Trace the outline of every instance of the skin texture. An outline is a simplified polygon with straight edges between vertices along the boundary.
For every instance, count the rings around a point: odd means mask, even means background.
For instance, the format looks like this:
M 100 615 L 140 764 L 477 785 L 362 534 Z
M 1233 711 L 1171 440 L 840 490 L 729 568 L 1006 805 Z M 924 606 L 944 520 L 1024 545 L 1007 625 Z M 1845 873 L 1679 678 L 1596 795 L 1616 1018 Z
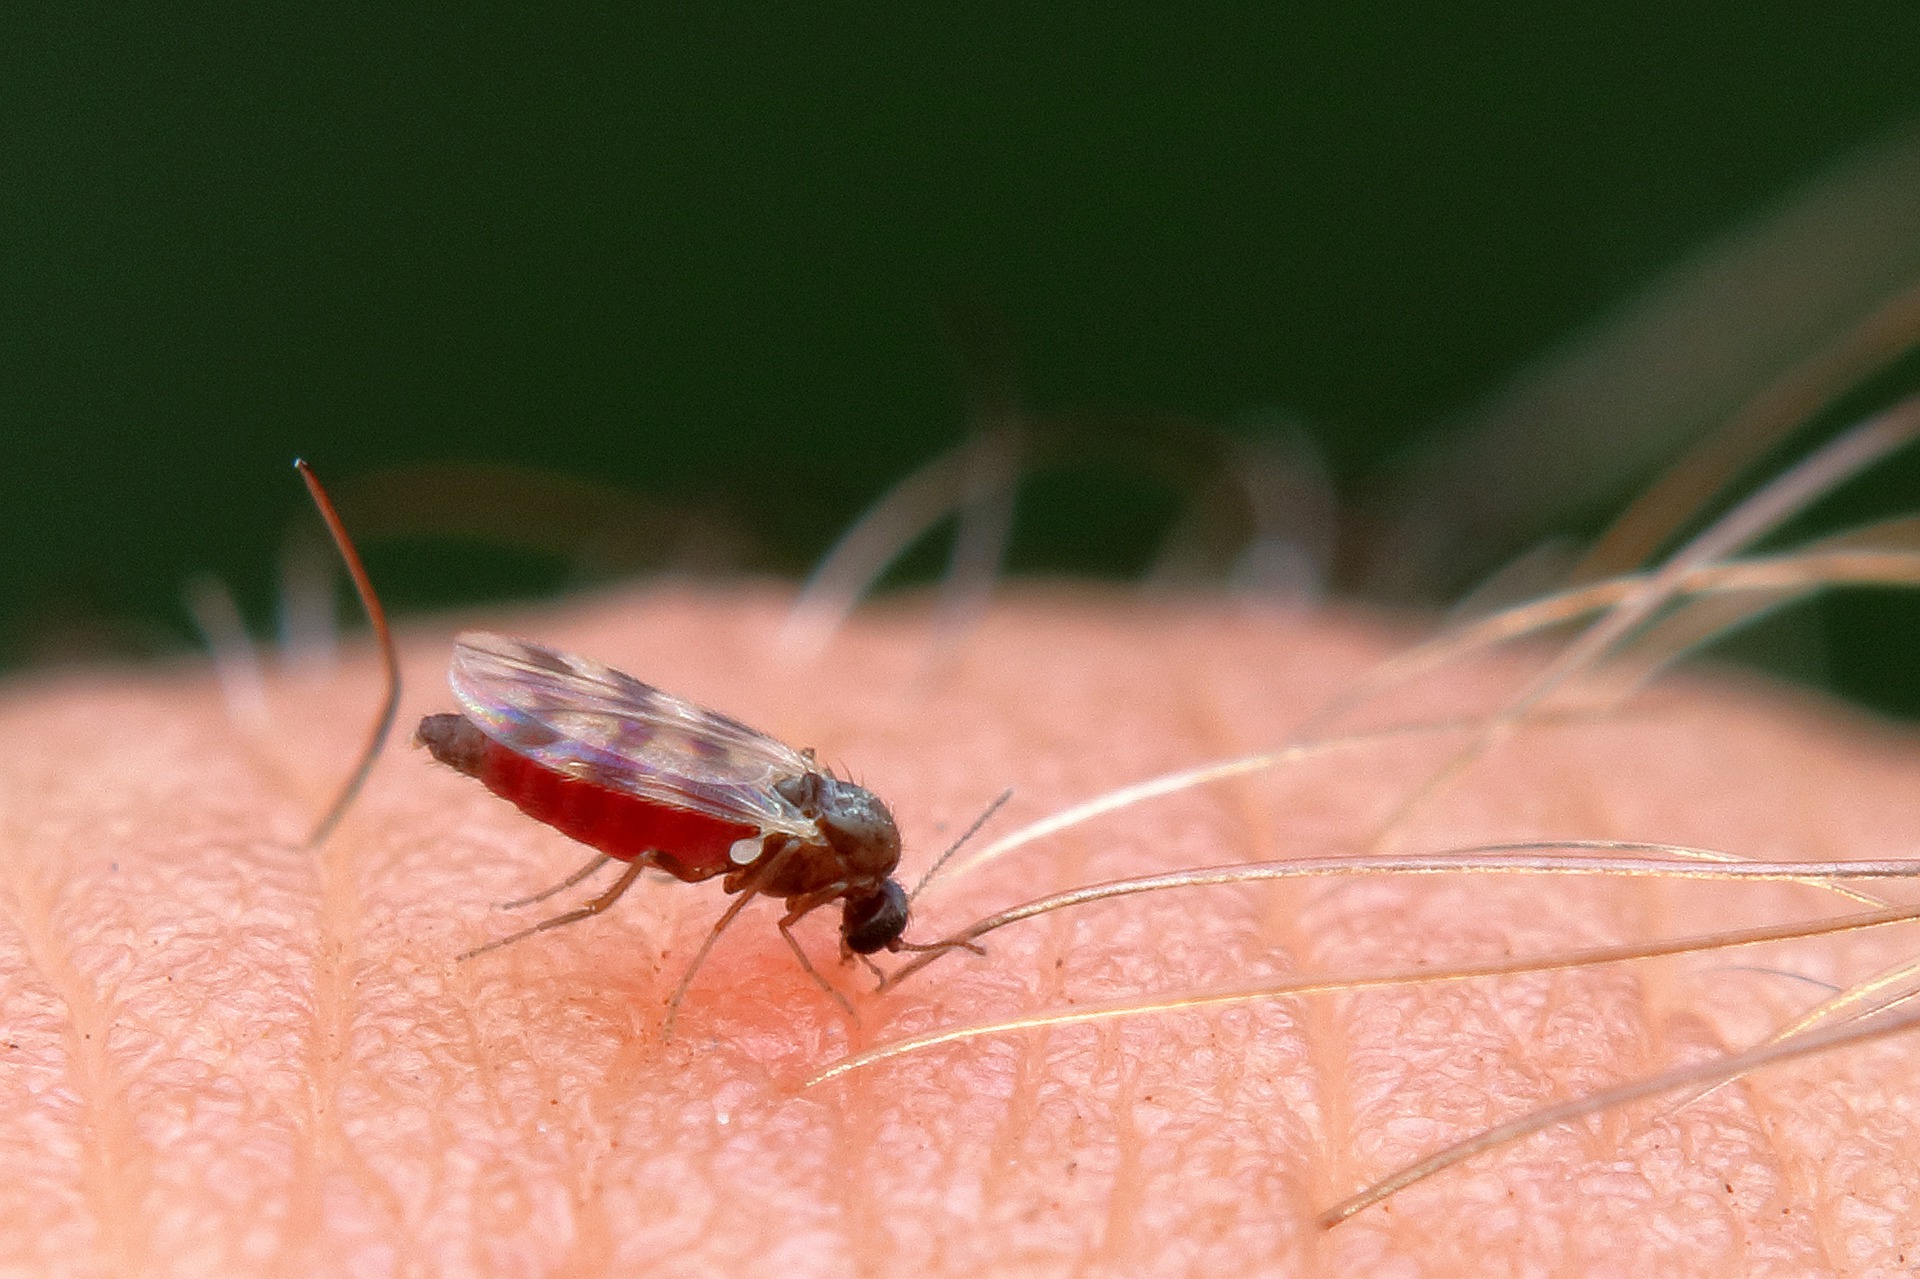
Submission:
M 1327 1233 L 1312 1214 L 1443 1143 L 1549 1103 L 1758 1040 L 1824 992 L 1920 948 L 1920 929 L 1471 984 L 1281 1000 L 941 1046 L 803 1092 L 806 1075 L 855 1047 L 984 1016 L 1292 972 L 1356 972 L 1606 944 L 1849 910 L 1815 888 L 1464 876 L 1300 882 L 1139 898 L 1016 926 L 887 994 L 834 959 L 832 910 L 800 926 L 820 966 L 862 1010 L 857 1028 L 798 969 L 761 901 L 722 940 L 663 1045 L 663 1003 L 723 901 L 717 888 L 645 879 L 608 915 L 454 966 L 450 957 L 526 921 L 489 907 L 556 882 L 586 853 L 398 743 L 323 851 L 296 848 L 357 749 L 379 689 L 365 651 L 331 671 L 290 672 L 271 681 L 272 728 L 251 734 L 229 720 L 205 666 L 67 675 L 14 684 L 0 702 L 0 1000 L 0 1272 L 47 1274 L 1329 1274 L 1896 1274 L 1920 1256 L 1920 1070 L 1902 1039 L 1765 1072 L 1680 1110 L 1650 1102 L 1485 1155 Z M 886 798 L 904 829 L 907 881 L 1005 785 L 1017 792 L 988 837 L 1123 782 L 1268 745 L 1416 632 L 1357 616 L 1298 616 L 1220 598 L 1149 602 L 1088 590 L 1017 591 L 936 671 L 925 612 L 911 602 L 870 611 L 805 671 L 772 655 L 784 597 L 768 590 L 680 588 L 586 601 L 540 613 L 467 620 L 596 657 L 802 745 Z M 1659 688 L 1608 720 L 1525 730 L 1416 815 L 1394 846 L 1409 851 L 1532 837 L 1662 839 L 1773 857 L 1898 856 L 1920 826 L 1920 743 L 1805 696 L 1698 677 Z M 1425 734 L 1154 803 L 1056 837 L 928 893 L 907 935 L 921 940 L 1042 892 L 1118 875 L 1257 858 L 1353 853 L 1457 739 Z M 1522 666 L 1485 663 L 1422 684 L 1361 718 L 1375 726 L 1487 709 Z M 452 705 L 442 681 L 452 624 L 408 632 L 402 726 Z

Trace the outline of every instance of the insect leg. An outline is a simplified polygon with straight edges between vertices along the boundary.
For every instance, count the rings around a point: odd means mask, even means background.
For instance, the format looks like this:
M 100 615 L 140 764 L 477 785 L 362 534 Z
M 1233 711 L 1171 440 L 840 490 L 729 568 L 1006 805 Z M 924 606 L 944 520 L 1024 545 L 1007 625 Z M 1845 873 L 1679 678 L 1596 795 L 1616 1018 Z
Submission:
M 727 891 L 739 894 L 712 927 L 672 994 L 662 1030 L 663 1041 L 671 1041 L 678 1011 L 695 975 L 706 959 L 720 935 L 737 917 L 746 904 L 788 859 L 793 849 L 790 845 L 749 869 L 736 884 L 733 874 L 728 876 Z
M 612 858 L 604 854 L 597 856 L 580 869 L 557 884 L 539 893 L 524 898 L 497 904 L 496 909 L 515 910 L 542 902 L 559 893 L 573 887 L 596 872 Z
M 791 930 L 791 925 L 815 907 L 790 911 L 779 922 L 780 932 L 806 973 L 838 1003 L 851 1020 L 858 1022 L 858 1014 L 844 995 L 823 978 L 815 967 Z
M 461 962 L 539 933 L 602 913 L 624 894 L 648 863 L 643 859 L 635 859 L 606 891 L 581 906 L 459 955 L 454 962 Z

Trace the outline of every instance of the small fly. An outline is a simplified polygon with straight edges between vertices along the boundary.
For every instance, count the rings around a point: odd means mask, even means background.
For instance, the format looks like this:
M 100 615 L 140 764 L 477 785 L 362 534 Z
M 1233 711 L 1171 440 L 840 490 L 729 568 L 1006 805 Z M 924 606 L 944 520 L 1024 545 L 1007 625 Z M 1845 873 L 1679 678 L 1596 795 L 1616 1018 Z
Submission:
M 415 738 L 443 763 L 477 780 L 524 811 L 601 854 L 554 890 L 513 905 L 528 905 L 583 879 L 612 859 L 628 863 L 615 885 L 588 905 L 471 951 L 463 959 L 604 910 L 648 867 L 686 883 L 722 876 L 726 893 L 784 897 L 788 910 L 782 930 L 821 906 L 842 902 L 841 941 L 852 955 L 900 949 L 908 915 L 906 894 L 893 875 L 902 847 L 893 815 L 875 794 L 816 765 L 811 751 L 799 751 L 736 720 L 677 698 L 603 664 L 518 639 L 471 631 L 456 638 L 448 680 L 463 713 L 424 717 Z
M 613 860 L 626 864 L 612 885 L 583 905 L 461 954 L 459 961 L 604 912 L 650 867 L 687 883 L 717 878 L 736 899 L 713 926 L 671 998 L 665 1029 L 669 1036 L 682 998 L 719 935 L 757 894 L 783 899 L 786 911 L 778 926 L 805 971 L 852 1015 L 851 1005 L 815 968 L 793 934 L 792 925 L 817 909 L 840 902 L 842 955 L 979 948 L 967 942 L 920 945 L 904 940 L 910 897 L 893 876 L 902 852 L 895 818 L 878 796 L 816 764 L 812 750 L 797 750 L 736 720 L 671 695 L 603 664 L 528 641 L 481 632 L 457 636 L 447 678 L 461 712 L 428 715 L 414 736 L 439 761 L 473 778 L 535 819 L 598 851 L 588 864 L 552 888 L 504 907 L 532 906 L 580 883 Z M 314 846 L 325 839 L 365 780 L 398 700 L 398 669 L 388 625 L 343 524 L 308 466 L 296 463 L 348 565 L 381 643 L 390 676 L 386 709 L 358 769 L 311 838 Z M 937 870 L 1009 797 L 1003 794 L 935 864 Z

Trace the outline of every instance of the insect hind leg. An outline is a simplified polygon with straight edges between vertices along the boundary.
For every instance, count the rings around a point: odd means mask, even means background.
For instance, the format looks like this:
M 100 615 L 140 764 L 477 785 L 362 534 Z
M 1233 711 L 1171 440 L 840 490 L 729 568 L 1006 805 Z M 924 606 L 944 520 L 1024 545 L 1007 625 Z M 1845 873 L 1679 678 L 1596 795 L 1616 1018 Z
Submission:
M 558 883 L 543 891 L 527 897 L 497 904 L 496 909 L 505 910 L 515 910 L 540 903 L 578 884 L 595 873 L 613 858 L 601 853 L 580 869 Z
M 464 962 L 479 955 L 508 945 L 539 933 L 580 921 L 603 912 L 624 894 L 648 863 L 637 858 L 621 874 L 607 890 L 579 907 L 548 919 L 502 938 L 465 952 L 458 956 L 455 962 Z

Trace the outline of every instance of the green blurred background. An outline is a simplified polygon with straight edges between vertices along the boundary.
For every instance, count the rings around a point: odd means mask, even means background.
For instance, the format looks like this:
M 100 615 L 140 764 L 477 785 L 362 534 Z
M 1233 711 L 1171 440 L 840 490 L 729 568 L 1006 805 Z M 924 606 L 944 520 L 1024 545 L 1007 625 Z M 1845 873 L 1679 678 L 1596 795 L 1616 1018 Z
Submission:
M 611 484 L 658 511 L 707 513 L 742 537 L 741 566 L 799 573 L 887 485 L 967 434 L 970 406 L 997 377 L 1036 412 L 1156 414 L 1250 431 L 1283 414 L 1304 424 L 1343 491 L 1364 490 L 1423 432 L 1476 404 L 1519 366 L 1778 196 L 1920 113 L 1920 4 L 1864 6 L 1438 7 L 1400 18 L 1349 6 L 903 9 L 885 17 L 634 6 L 615 18 L 452 5 L 442 9 L 8 10 L 0 34 L 0 662 L 187 644 L 181 584 L 200 570 L 226 580 L 257 627 L 270 624 L 279 547 L 305 501 L 287 463 L 305 454 L 339 487 L 398 464 L 504 463 Z M 1012 561 L 1020 569 L 1136 573 L 1177 511 L 1177 496 L 1131 470 L 1119 444 L 1113 464 L 1062 472 L 1022 498 Z M 399 609 L 556 589 L 570 568 L 545 556 L 415 537 L 367 547 L 391 603 Z M 1838 687 L 1892 710 L 1920 711 L 1911 607 L 1842 600 L 1823 613 Z M 576 515 L 537 487 L 514 517 L 568 529 Z M 1881 482 L 1881 499 L 1912 506 L 1911 468 Z

